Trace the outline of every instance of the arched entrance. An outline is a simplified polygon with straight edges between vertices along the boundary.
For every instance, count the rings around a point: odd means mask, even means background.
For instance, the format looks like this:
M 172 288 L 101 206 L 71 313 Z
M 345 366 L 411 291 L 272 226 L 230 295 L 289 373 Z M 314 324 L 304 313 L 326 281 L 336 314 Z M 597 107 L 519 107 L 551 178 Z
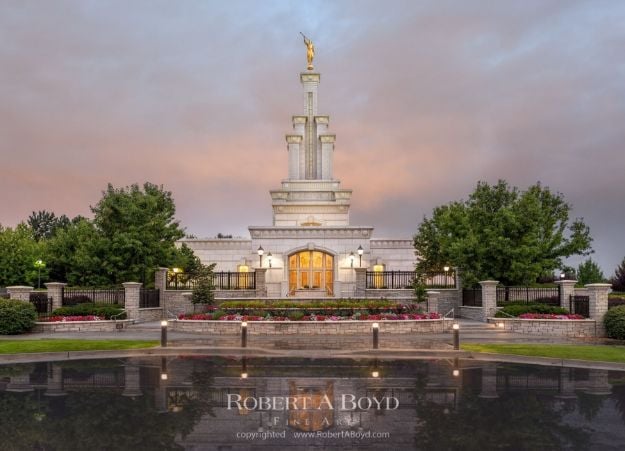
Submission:
M 289 291 L 290 295 L 294 295 L 297 290 L 324 292 L 329 296 L 333 296 L 334 268 L 334 258 L 331 254 L 317 250 L 303 250 L 295 253 L 289 256 Z

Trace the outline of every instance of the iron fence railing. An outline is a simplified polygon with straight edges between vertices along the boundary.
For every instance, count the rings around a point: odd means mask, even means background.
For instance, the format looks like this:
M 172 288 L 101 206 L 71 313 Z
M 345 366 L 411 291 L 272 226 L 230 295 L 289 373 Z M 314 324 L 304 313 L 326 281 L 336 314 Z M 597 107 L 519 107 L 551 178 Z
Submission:
M 44 317 L 49 315 L 52 311 L 52 298 L 48 298 L 47 293 L 43 292 L 31 292 L 29 295 L 29 301 L 34 307 L 39 317 Z
M 508 303 L 540 303 L 559 306 L 560 304 L 560 286 L 551 288 L 551 287 L 542 288 L 544 287 L 497 287 L 496 295 L 498 306 L 504 306 Z
M 223 272 L 213 272 L 213 283 L 216 290 L 252 290 L 256 289 L 256 272 L 243 272 L 223 271 Z M 181 273 L 173 273 L 167 278 L 166 285 L 166 289 L 171 290 L 191 290 L 195 287 L 197 280 L 189 275 Z
M 427 288 L 436 288 L 443 289 L 456 287 L 456 280 L 454 271 L 438 272 L 431 272 L 419 274 L 413 271 L 367 271 L 366 276 L 366 287 L 369 289 L 412 289 L 414 286 L 415 278 L 420 277 Z
M 570 295 L 569 302 L 569 312 L 571 313 L 578 314 L 587 318 L 589 317 L 589 296 L 574 295 Z
M 110 289 L 63 288 L 62 303 L 65 306 L 70 306 L 85 303 L 96 303 L 115 304 L 124 306 L 125 302 L 125 290 L 116 288 Z
M 462 290 L 462 306 L 481 307 L 482 305 L 482 288 L 466 288 Z
M 160 307 L 160 293 L 159 289 L 149 289 L 141 288 L 140 293 L 140 301 L 139 308 L 155 308 Z

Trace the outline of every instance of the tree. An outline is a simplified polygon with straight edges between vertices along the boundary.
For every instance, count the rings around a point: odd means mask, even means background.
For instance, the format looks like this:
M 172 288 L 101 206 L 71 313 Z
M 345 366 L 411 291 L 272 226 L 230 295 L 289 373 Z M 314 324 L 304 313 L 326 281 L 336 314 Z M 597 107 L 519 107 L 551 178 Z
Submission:
M 30 228 L 22 222 L 13 229 L 9 227 L 4 228 L 0 225 L 0 286 L 23 285 L 36 285 L 38 274 L 38 270 L 35 266 L 35 262 L 43 257 L 44 245 L 36 241 Z M 47 277 L 47 270 L 43 268 L 42 273 L 43 280 Z
M 625 257 L 620 265 L 616 267 L 615 273 L 611 280 L 613 290 L 616 291 L 625 292 Z
M 102 271 L 110 276 L 112 283 L 120 283 L 128 281 L 142 281 L 151 280 L 155 268 L 159 266 L 168 266 L 176 259 L 175 241 L 183 237 L 185 233 L 174 218 L 175 207 L 171 192 L 164 190 L 162 186 L 146 183 L 141 188 L 136 184 L 123 188 L 114 188 L 110 183 L 102 198 L 92 210 L 95 216 L 94 223 L 103 241 Z
M 201 265 L 195 277 L 196 282 L 192 291 L 191 300 L 193 304 L 199 304 L 212 305 L 214 298 L 214 292 L 215 288 L 214 283 L 214 276 L 213 271 L 216 265 L 214 263 L 210 265 Z
M 594 283 L 602 283 L 605 279 L 603 273 L 600 268 L 596 262 L 589 258 L 578 266 L 577 273 L 577 279 L 580 284 L 584 285 Z
M 63 215 L 58 217 L 52 212 L 45 210 L 41 210 L 37 212 L 33 211 L 27 220 L 27 223 L 32 231 L 34 238 L 38 241 L 51 238 L 57 230 L 68 226 L 71 222 L 67 216 Z
M 569 223 L 570 206 L 564 200 L 561 194 L 554 194 L 546 187 L 536 184 L 522 192 L 502 180 L 492 186 L 485 182 L 479 182 L 467 201 L 458 201 L 435 208 L 431 218 L 424 218 L 414 238 L 414 246 L 420 258 L 416 270 L 424 272 L 438 270 L 444 266 L 456 266 L 462 269 L 466 287 L 480 280 L 496 279 L 507 285 L 532 283 L 541 275 L 562 266 L 562 259 L 573 255 L 587 255 L 592 252 L 589 229 L 580 218 Z

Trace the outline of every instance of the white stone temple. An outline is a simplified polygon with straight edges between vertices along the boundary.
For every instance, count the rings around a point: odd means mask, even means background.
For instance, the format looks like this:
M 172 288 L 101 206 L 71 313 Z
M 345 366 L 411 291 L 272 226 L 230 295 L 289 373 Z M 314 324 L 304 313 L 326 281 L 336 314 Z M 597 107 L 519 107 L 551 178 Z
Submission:
M 391 239 L 373 238 L 374 226 L 350 226 L 349 214 L 352 191 L 341 187 L 333 172 L 333 156 L 335 149 L 335 135 L 329 132 L 329 115 L 318 115 L 318 91 L 321 75 L 311 70 L 299 74 L 303 89 L 303 113 L 292 117 L 293 132 L 286 135 L 288 158 L 288 178 L 282 181 L 279 188 L 271 191 L 273 217 L 272 226 L 249 226 L 250 239 L 182 239 L 179 243 L 186 243 L 205 264 L 216 263 L 216 271 L 250 272 L 260 267 L 267 269 L 265 281 L 268 297 L 352 297 L 355 291 L 355 268 L 366 268 L 370 271 L 413 271 L 416 261 L 412 239 Z

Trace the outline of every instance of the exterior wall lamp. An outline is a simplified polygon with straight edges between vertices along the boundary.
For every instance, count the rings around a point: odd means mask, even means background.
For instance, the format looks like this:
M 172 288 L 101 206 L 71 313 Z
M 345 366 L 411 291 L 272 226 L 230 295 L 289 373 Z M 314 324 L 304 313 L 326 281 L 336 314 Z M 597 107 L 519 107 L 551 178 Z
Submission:
M 349 256 L 350 261 L 350 265 L 353 269 L 354 265 L 354 262 L 355 256 L 353 252 L 351 252 Z
M 362 257 L 364 253 L 364 250 L 360 244 L 357 250 L 357 252 L 359 256 L 359 267 L 362 267 Z
M 261 269 L 262 267 L 262 257 L 264 253 L 264 248 L 263 250 L 262 246 L 259 246 L 257 252 L 259 256 L 260 264 Z

